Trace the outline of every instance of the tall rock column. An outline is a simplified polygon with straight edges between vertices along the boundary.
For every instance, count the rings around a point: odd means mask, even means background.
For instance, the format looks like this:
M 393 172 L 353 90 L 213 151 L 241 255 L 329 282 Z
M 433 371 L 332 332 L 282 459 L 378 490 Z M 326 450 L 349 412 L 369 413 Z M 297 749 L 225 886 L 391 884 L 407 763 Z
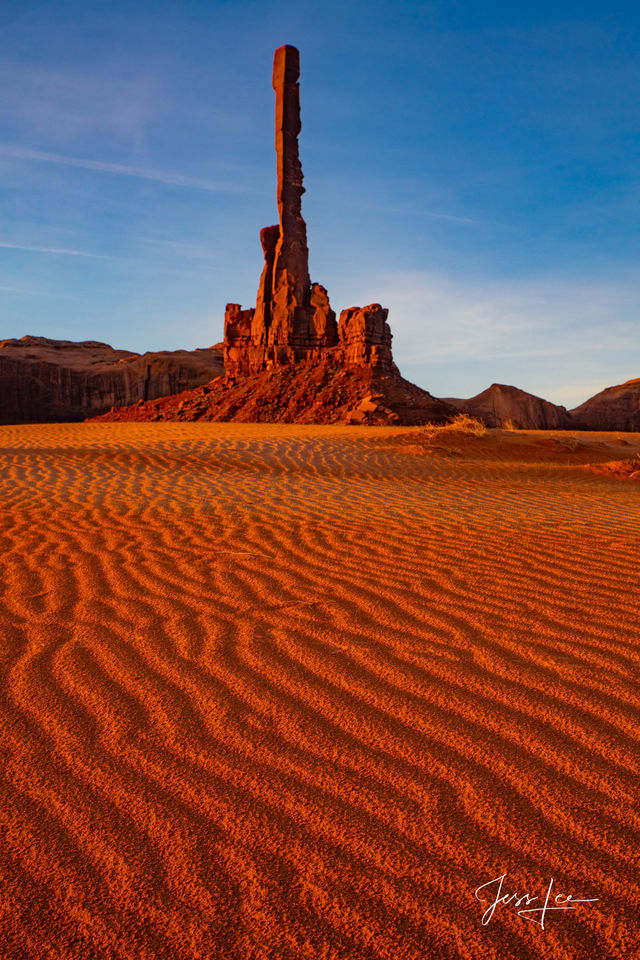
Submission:
M 275 144 L 277 159 L 277 200 L 280 222 L 280 233 L 276 249 L 273 269 L 271 321 L 269 331 L 269 344 L 295 360 L 296 346 L 301 347 L 308 341 L 308 317 L 310 302 L 310 285 L 306 226 L 301 211 L 301 198 L 304 191 L 302 169 L 299 157 L 298 138 L 301 129 L 299 89 L 299 52 L 294 46 L 286 45 L 277 49 L 274 56 L 273 83 L 276 99 L 275 119 L 276 123 Z
M 275 93 L 275 145 L 277 160 L 277 200 L 279 224 L 264 228 L 259 235 L 265 259 L 254 310 L 244 311 L 239 304 L 228 304 L 225 322 L 225 368 L 229 376 L 252 374 L 271 367 L 319 356 L 339 342 L 336 316 L 330 305 L 326 289 L 319 284 L 310 282 L 306 226 L 301 210 L 303 179 L 298 147 L 298 137 L 301 129 L 299 85 L 300 59 L 298 49 L 286 44 L 274 51 L 273 86 Z

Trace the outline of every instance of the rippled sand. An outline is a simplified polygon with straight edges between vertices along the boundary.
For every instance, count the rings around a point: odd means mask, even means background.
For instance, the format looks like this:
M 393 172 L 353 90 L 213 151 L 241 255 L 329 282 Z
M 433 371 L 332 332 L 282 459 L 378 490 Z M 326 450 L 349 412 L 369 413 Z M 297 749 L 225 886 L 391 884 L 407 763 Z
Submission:
M 492 444 L 430 451 L 415 430 L 164 423 L 0 427 L 0 562 L 1 603 L 0 770 L 0 955 L 3 959 L 266 960 L 607 958 L 637 957 L 639 828 L 640 488 L 634 481 L 611 479 L 571 465 L 571 450 L 547 457 L 550 440 L 505 452 Z M 557 892 L 600 901 L 548 915 L 544 931 L 502 904 L 485 927 L 475 888 L 506 872 L 505 891 L 544 896 L 552 876 Z M 638 434 L 622 452 L 640 450 Z M 599 460 L 618 457 L 598 447 Z

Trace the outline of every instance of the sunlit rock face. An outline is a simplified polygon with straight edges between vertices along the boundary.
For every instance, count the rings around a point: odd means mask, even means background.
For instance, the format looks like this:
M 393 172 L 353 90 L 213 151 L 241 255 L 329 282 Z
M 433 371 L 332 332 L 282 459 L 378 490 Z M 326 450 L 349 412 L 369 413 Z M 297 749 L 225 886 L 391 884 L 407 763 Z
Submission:
M 392 359 L 391 346 L 392 335 L 387 321 L 388 311 L 379 304 L 373 304 L 364 308 L 354 307 L 342 311 L 339 324 L 339 338 L 345 364 L 360 366 L 367 365 L 390 375 L 398 372 Z

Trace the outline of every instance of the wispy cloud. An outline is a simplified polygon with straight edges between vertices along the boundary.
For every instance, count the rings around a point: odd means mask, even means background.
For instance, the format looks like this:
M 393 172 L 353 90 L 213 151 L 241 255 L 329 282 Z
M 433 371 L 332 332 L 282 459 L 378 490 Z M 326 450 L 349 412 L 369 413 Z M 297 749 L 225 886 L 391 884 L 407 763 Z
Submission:
M 139 237 L 140 242 L 146 244 L 165 249 L 172 254 L 178 254 L 190 258 L 194 258 L 210 260 L 219 259 L 213 251 L 212 247 L 205 246 L 178 241 L 160 238 L 144 237 Z
M 118 258 L 105 254 L 72 249 L 18 243 L 11 241 L 0 240 L 0 248 L 43 254 L 63 255 L 70 256 L 106 260 L 114 260 Z
M 79 300 L 84 299 L 67 293 L 63 294 L 54 292 L 7 285 L 0 285 L 0 292 L 13 293 L 30 296 L 34 296 L 67 300 Z
M 484 221 L 464 216 L 444 213 L 422 208 L 418 206 L 400 205 L 380 205 L 376 208 L 383 210 L 385 213 L 405 216 L 414 216 L 440 220 L 469 225 L 481 225 Z
M 170 185 L 211 192 L 230 191 L 238 188 L 228 182 L 197 178 L 153 169 L 84 158 L 71 157 L 32 149 L 12 144 L 0 144 L 0 155 L 16 159 L 75 167 L 102 173 L 119 175 L 159 182 Z

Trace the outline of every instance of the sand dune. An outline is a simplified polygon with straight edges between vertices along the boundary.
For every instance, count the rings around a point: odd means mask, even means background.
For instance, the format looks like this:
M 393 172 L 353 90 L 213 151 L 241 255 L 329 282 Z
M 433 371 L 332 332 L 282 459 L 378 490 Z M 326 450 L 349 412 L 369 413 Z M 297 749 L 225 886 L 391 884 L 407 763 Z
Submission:
M 427 442 L 421 430 L 229 424 L 96 424 L 0 427 L 1 745 L 0 954 L 3 958 L 230 960 L 405 960 L 610 959 L 637 956 L 639 836 L 639 487 L 634 481 L 590 473 L 583 464 L 625 459 L 640 451 L 640 436 L 581 435 L 575 446 L 550 434 Z M 558 892 L 599 901 L 549 916 L 544 930 L 502 905 L 485 927 L 475 889 L 506 871 L 508 891 L 543 895 L 552 876 Z

